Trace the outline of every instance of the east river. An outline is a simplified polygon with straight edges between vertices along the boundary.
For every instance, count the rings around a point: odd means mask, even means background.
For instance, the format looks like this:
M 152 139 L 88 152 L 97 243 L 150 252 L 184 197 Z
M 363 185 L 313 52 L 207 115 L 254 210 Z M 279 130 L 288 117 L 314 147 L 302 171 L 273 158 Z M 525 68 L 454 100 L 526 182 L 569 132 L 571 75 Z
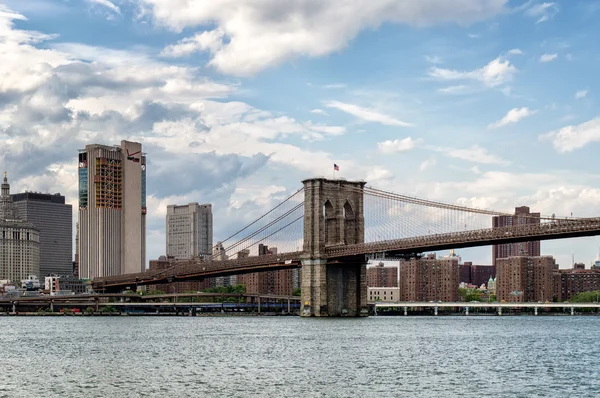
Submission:
M 561 316 L 477 317 L 372 317 L 365 319 L 303 319 L 295 317 L 9 317 L 0 317 L 0 397 L 386 397 L 600 397 L 600 317 Z

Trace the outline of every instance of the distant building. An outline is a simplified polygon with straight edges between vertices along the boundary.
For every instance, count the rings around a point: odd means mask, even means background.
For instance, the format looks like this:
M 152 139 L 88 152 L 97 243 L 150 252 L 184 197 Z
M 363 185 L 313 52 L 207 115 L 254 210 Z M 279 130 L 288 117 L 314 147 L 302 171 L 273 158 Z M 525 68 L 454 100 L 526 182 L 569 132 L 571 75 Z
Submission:
M 185 281 L 168 283 L 151 285 L 150 290 L 160 290 L 167 294 L 176 293 L 183 293 L 192 291 L 197 292 L 210 287 L 210 280 L 215 278 L 205 278 L 207 279 L 199 280 Z M 170 258 L 169 260 L 166 256 L 160 256 L 159 259 L 151 260 L 149 262 L 149 270 L 163 270 L 169 268 L 173 265 Z
M 495 294 L 496 294 L 496 278 L 494 278 L 490 277 L 488 281 L 487 287 L 488 293 L 492 295 Z
M 3 181 L 1 185 L 0 204 L 0 279 L 7 279 L 13 281 L 16 285 L 22 280 L 26 280 L 30 275 L 39 276 L 40 272 L 40 239 L 39 230 L 33 223 L 20 219 L 17 208 L 14 204 L 10 192 L 10 187 L 5 171 Z
M 146 236 L 146 156 L 142 152 L 142 144 L 123 140 L 119 146 L 89 145 L 78 153 L 79 169 L 79 276 L 86 279 L 91 278 L 142 272 L 145 270 Z
M 33 224 L 40 232 L 40 276 L 55 275 L 73 275 L 73 251 L 72 206 L 65 203 L 65 197 L 59 194 L 48 194 L 29 192 L 12 194 L 13 202 L 18 210 L 20 218 Z
M 540 241 L 528 241 L 530 242 L 510 243 L 493 245 L 492 250 L 492 265 L 496 265 L 496 259 L 501 258 L 506 258 L 514 256 L 526 256 L 535 257 L 540 256 Z M 540 213 L 531 213 L 529 207 L 525 206 L 515 208 L 515 215 L 509 216 L 497 216 L 493 217 L 493 228 L 499 228 L 527 224 L 540 224 Z
M 467 284 L 471 284 L 479 286 L 487 282 L 491 278 L 495 278 L 496 274 L 496 266 L 490 265 L 480 265 L 472 264 L 472 262 L 467 262 L 459 265 L 459 281 Z
M 379 262 L 376 266 L 367 268 L 367 287 L 398 287 L 398 266 L 384 266 L 384 262 Z
M 166 224 L 166 252 L 167 256 L 177 259 L 187 259 L 199 257 L 207 257 L 211 255 L 213 250 L 213 223 L 212 208 L 211 204 L 205 204 L 191 203 L 187 205 L 171 205 L 167 206 Z
M 238 283 L 246 285 L 246 292 L 252 294 L 293 295 L 293 280 L 294 270 L 291 269 L 287 270 L 282 270 L 261 272 L 238 275 Z M 259 244 L 259 255 L 274 255 L 278 252 L 276 247 L 270 248 L 264 244 Z
M 213 258 L 211 259 L 218 261 L 223 261 L 228 259 L 225 249 L 222 243 L 221 242 L 217 242 L 217 243 L 213 248 Z
M 497 274 L 496 293 L 498 301 L 515 302 L 527 302 L 552 301 L 554 294 L 554 287 L 553 274 L 558 268 L 552 256 L 516 256 L 507 258 L 497 259 Z
M 440 259 L 436 258 L 435 254 L 431 254 L 421 259 L 414 258 L 409 260 L 401 260 L 399 265 L 400 283 L 400 301 L 407 301 L 424 302 L 435 301 L 452 302 L 458 300 L 459 273 L 459 267 L 458 260 L 445 258 Z
M 555 295 L 558 301 L 567 301 L 577 294 L 585 292 L 600 291 L 600 270 L 593 268 L 588 270 L 580 266 L 576 268 L 563 270 L 557 270 L 554 274 L 554 279 Z
M 368 294 L 367 292 L 368 301 L 396 302 L 400 300 L 400 287 L 368 287 Z

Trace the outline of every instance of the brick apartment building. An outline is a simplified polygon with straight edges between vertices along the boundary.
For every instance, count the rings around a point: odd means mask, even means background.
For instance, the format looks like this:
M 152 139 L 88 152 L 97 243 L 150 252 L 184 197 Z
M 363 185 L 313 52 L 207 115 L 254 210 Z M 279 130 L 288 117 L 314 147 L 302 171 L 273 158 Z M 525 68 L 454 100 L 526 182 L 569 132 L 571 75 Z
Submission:
M 238 283 L 246 285 L 246 292 L 252 294 L 293 295 L 294 281 L 296 276 L 294 270 L 279 270 L 277 271 L 269 271 L 257 273 L 252 273 L 238 276 Z M 264 244 L 259 244 L 259 255 L 277 255 L 277 247 L 270 248 Z
M 459 283 L 463 282 L 467 284 L 472 284 L 477 286 L 481 286 L 483 284 L 487 284 L 490 278 L 496 278 L 496 266 L 492 265 L 480 265 L 472 264 L 472 262 L 465 262 L 459 265 Z
M 367 268 L 367 287 L 398 287 L 398 266 L 384 266 L 384 262 L 380 262 L 375 266 Z
M 529 241 L 531 242 L 510 243 L 495 245 L 492 248 L 492 265 L 496 265 L 497 258 L 508 258 L 514 256 L 528 256 L 535 257 L 540 256 L 540 241 Z M 493 217 L 493 228 L 499 228 L 527 224 L 540 224 L 540 213 L 531 213 L 529 207 L 525 206 L 515 207 L 515 215 L 509 216 L 497 216 Z
M 440 259 L 436 258 L 435 254 L 431 254 L 426 257 L 418 259 L 402 260 L 399 265 L 400 285 L 399 301 L 411 301 L 418 302 L 441 301 L 446 302 L 458 300 L 459 270 L 458 259 L 450 258 L 444 258 Z
M 569 300 L 578 293 L 594 291 L 600 291 L 600 270 L 596 269 L 585 269 L 582 263 L 580 267 L 576 264 L 573 269 L 557 270 L 554 274 L 554 292 L 556 299 L 560 302 Z
M 554 278 L 553 274 L 558 271 L 558 266 L 552 256 L 515 256 L 507 258 L 498 258 L 496 262 L 497 279 L 496 290 L 497 300 L 509 302 L 527 302 L 552 301 L 554 294 Z

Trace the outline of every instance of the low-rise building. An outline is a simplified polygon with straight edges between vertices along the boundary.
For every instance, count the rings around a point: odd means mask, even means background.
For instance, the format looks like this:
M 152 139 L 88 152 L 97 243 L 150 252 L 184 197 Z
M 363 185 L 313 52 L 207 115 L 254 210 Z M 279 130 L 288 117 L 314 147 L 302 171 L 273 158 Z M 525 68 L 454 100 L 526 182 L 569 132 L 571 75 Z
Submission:
M 396 302 L 400 299 L 400 287 L 368 287 L 368 301 Z

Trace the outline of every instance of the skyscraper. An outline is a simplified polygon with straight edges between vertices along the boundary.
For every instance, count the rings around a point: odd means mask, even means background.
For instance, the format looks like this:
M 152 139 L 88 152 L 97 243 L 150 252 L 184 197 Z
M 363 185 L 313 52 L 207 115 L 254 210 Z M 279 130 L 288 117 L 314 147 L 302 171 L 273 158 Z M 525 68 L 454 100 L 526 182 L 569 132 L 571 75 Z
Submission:
M 493 245 L 492 264 L 496 266 L 496 259 L 501 258 L 505 258 L 513 256 L 540 256 L 540 241 L 528 241 L 530 242 L 510 243 Z M 531 213 L 529 207 L 523 206 L 515 208 L 515 215 L 511 216 L 497 216 L 493 217 L 493 228 L 499 228 L 527 224 L 540 224 L 540 213 Z
M 16 283 L 26 279 L 31 275 L 39 276 L 40 270 L 40 240 L 39 231 L 31 222 L 25 221 L 19 218 L 18 211 L 13 203 L 10 193 L 10 188 L 5 171 L 0 196 L 0 279 L 8 279 Z
M 79 154 L 79 274 L 81 278 L 89 278 L 141 272 L 145 269 L 146 232 L 146 158 L 142 151 L 142 144 L 134 142 L 122 141 L 120 146 L 88 145 Z
M 12 199 L 21 219 L 31 222 L 40 232 L 40 278 L 53 274 L 63 276 L 72 275 L 73 271 L 72 210 L 71 204 L 65 204 L 65 197 L 59 194 L 46 194 L 30 192 L 12 194 Z
M 213 249 L 213 227 L 212 208 L 211 204 L 206 204 L 190 203 L 187 205 L 170 205 L 167 207 L 166 224 L 166 256 L 178 259 L 188 259 L 196 257 L 211 256 Z

